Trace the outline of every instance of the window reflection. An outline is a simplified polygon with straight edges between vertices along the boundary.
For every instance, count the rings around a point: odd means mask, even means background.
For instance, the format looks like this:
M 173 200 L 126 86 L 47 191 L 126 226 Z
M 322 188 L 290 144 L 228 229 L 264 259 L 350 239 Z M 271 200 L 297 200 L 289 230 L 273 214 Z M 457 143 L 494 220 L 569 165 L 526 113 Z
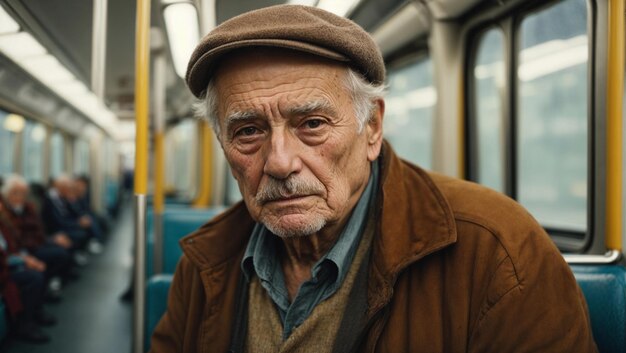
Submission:
M 476 54 L 475 64 L 473 72 L 474 78 L 474 89 L 476 93 L 475 122 L 478 136 L 477 147 L 477 173 L 476 180 L 480 183 L 501 192 L 504 192 L 504 162 L 503 99 L 505 79 L 504 50 L 504 37 L 502 31 L 498 28 L 491 28 L 482 35 Z
M 50 144 L 50 177 L 54 178 L 64 173 L 65 172 L 64 163 L 64 140 L 62 135 L 58 132 L 54 132 L 51 137 Z
M 0 175 L 4 175 L 12 173 L 14 170 L 14 152 L 15 136 L 15 132 L 11 131 L 7 128 L 7 124 L 9 113 L 0 109 L 0 151 L 3 151 L 0 154 Z
M 44 177 L 43 169 L 44 167 L 44 159 L 45 141 L 47 133 L 46 129 L 42 124 L 28 121 L 25 126 L 22 141 L 22 151 L 23 177 L 30 181 L 42 182 Z
M 89 143 L 83 140 L 76 140 L 74 146 L 74 156 L 73 160 L 74 162 L 74 173 L 78 175 L 89 175 L 89 163 L 90 159 L 89 150 Z
M 434 87 L 432 63 L 429 57 L 423 57 L 402 68 L 393 71 L 388 74 L 388 93 L 386 99 L 385 119 L 383 121 L 385 138 L 391 143 L 398 154 L 405 159 L 426 168 L 432 168 L 432 143 L 434 109 L 437 98 L 437 93 Z
M 588 67 L 587 8 L 584 0 L 566 0 L 546 10 L 528 16 L 522 21 L 520 29 L 520 46 L 518 75 L 518 133 L 517 138 L 518 160 L 518 198 L 545 227 L 576 231 L 585 231 L 587 227 L 587 147 L 588 125 L 587 81 Z
M 167 132 L 166 137 L 166 146 L 165 150 L 166 156 L 166 173 L 165 177 L 166 191 L 169 193 L 174 192 L 185 198 L 189 198 L 193 197 L 195 193 L 196 177 L 194 173 L 197 153 L 197 121 L 189 119 L 182 122 Z

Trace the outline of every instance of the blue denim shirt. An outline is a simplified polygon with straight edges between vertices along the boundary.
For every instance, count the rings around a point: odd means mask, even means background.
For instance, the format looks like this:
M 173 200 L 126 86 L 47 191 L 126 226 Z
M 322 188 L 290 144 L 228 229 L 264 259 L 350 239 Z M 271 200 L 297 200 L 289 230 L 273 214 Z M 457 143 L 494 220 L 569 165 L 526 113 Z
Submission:
M 280 238 L 274 235 L 258 222 L 254 228 L 242 261 L 242 269 L 248 282 L 255 273 L 276 306 L 283 325 L 283 339 L 287 339 L 296 327 L 302 324 L 317 305 L 334 294 L 340 287 L 347 274 L 359 244 L 366 223 L 366 219 L 371 201 L 374 197 L 378 176 L 378 168 L 376 161 L 371 166 L 371 174 L 367 185 L 347 223 L 337 241 L 325 256 L 321 258 L 311 269 L 311 279 L 303 283 L 299 289 L 292 303 L 290 303 L 280 262 L 278 258 L 277 250 L 281 242 Z

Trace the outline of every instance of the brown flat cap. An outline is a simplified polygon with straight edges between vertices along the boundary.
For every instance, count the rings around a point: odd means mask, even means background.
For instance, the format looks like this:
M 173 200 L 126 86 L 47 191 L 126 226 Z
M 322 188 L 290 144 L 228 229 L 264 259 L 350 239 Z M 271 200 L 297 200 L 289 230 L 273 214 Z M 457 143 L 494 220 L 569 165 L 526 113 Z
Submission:
M 192 93 L 198 98 L 203 95 L 219 57 L 233 49 L 258 46 L 285 48 L 300 51 L 343 62 L 359 72 L 372 83 L 383 83 L 385 79 L 385 66 L 380 50 L 370 35 L 362 28 L 352 21 L 317 8 L 298 5 L 278 5 L 248 12 L 233 18 L 221 24 L 204 37 L 194 51 L 189 62 L 186 75 L 186 81 Z

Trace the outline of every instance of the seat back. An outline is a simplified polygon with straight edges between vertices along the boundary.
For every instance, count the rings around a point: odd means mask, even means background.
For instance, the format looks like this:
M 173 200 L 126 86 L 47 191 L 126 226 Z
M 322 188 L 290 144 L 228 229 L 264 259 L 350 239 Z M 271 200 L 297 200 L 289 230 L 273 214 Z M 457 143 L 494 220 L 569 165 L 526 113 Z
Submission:
M 145 318 L 144 343 L 144 350 L 148 351 L 150 347 L 150 339 L 155 328 L 167 308 L 167 301 L 169 290 L 173 277 L 171 274 L 164 274 L 160 275 L 155 275 L 148 280 L 146 285 Z
M 173 273 L 179 260 L 182 255 L 182 251 L 178 243 L 181 238 L 193 232 L 225 209 L 222 206 L 204 209 L 196 209 L 185 207 L 175 207 L 166 209 L 162 216 L 163 228 L 163 236 L 162 273 Z M 154 273 L 153 268 L 154 227 L 150 224 L 147 225 L 146 250 L 146 276 L 149 277 Z M 153 220 L 153 215 L 149 213 L 148 218 L 149 222 Z
M 626 271 L 624 267 L 619 265 L 589 266 L 573 265 L 572 269 L 575 277 L 585 296 L 589 310 L 593 334 L 599 350 L 604 353 L 615 352 L 626 352 Z

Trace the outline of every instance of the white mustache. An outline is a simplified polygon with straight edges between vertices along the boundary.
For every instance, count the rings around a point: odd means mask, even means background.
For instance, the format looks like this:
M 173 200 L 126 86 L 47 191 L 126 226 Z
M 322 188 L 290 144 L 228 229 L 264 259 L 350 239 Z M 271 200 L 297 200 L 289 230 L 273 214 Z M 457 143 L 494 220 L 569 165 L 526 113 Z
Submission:
M 286 179 L 278 179 L 270 176 L 266 184 L 261 186 L 255 197 L 256 203 L 263 204 L 272 201 L 293 197 L 307 196 L 316 194 L 319 195 L 323 194 L 324 190 L 324 186 L 317 180 L 309 180 L 301 179 L 291 176 Z

